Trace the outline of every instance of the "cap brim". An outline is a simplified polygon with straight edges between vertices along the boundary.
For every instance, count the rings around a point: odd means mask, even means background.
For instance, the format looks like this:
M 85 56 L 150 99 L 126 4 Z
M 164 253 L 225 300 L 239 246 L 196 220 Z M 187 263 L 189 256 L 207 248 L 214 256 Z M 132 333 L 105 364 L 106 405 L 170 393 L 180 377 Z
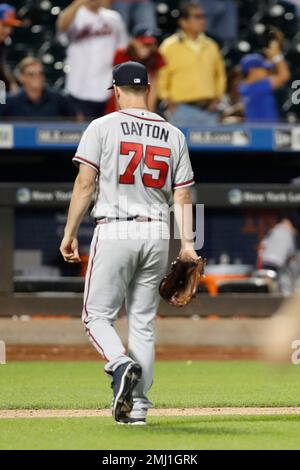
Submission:
M 115 88 L 113 87 L 118 85 L 112 85 L 111 87 L 107 88 L 107 90 L 111 90 Z M 142 85 L 143 86 L 148 86 L 152 84 L 150 83 L 149 81 L 147 85 Z M 128 85 L 129 86 L 135 86 L 135 85 Z M 141 86 L 140 85 L 136 85 L 137 86 Z M 121 84 L 120 86 L 122 86 Z M 123 86 L 125 86 L 124 84 Z
M 142 36 L 135 38 L 144 44 L 153 44 L 157 43 L 157 39 L 155 37 L 149 36 L 150 37 L 145 36 Z

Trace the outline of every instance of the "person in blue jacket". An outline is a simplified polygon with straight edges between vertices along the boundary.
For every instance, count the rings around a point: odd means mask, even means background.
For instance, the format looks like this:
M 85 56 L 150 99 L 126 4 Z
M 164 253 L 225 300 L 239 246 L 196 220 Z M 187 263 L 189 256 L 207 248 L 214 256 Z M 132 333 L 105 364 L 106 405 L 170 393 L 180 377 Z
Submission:
M 289 67 L 282 54 L 278 40 L 273 40 L 265 51 L 266 58 L 260 54 L 247 54 L 241 61 L 240 66 L 244 78 L 240 85 L 240 93 L 244 104 L 245 118 L 247 122 L 279 122 L 279 112 L 276 100 L 275 91 L 280 88 L 289 81 L 290 77 Z

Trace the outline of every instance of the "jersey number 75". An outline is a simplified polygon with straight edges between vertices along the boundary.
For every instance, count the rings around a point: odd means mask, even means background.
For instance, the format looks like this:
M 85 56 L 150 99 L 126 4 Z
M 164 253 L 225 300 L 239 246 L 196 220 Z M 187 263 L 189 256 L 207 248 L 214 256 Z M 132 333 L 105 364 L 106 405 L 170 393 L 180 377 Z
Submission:
M 162 188 L 165 184 L 169 168 L 169 165 L 166 161 L 156 160 L 155 157 L 165 157 L 170 158 L 171 152 L 170 148 L 159 147 L 148 145 L 145 148 L 145 155 L 144 152 L 144 145 L 139 143 L 125 142 L 121 142 L 120 149 L 120 156 L 129 156 L 132 152 L 132 157 L 124 173 L 120 175 L 119 182 L 121 184 L 129 184 L 131 185 L 135 183 L 135 172 L 143 159 L 145 166 L 149 169 L 158 170 L 158 177 L 154 179 L 153 175 L 144 171 L 142 179 L 144 186 L 158 189 Z

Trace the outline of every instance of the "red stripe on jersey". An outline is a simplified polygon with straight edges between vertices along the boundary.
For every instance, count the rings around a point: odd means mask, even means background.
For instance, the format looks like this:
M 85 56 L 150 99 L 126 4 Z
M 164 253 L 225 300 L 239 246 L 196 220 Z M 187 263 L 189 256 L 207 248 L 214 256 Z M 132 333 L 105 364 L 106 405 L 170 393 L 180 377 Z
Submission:
M 185 185 L 194 183 L 194 180 L 190 180 L 182 183 L 179 183 L 173 186 L 173 188 L 175 188 L 180 187 Z
M 94 167 L 97 171 L 99 171 L 99 167 L 94 163 L 82 157 L 76 155 L 73 159 L 73 161 L 78 161 L 83 163 L 87 163 Z
M 123 111 L 119 111 L 120 113 L 133 117 L 144 120 L 148 121 L 157 122 L 167 122 L 163 119 L 155 119 L 147 118 L 140 116 L 134 115 Z

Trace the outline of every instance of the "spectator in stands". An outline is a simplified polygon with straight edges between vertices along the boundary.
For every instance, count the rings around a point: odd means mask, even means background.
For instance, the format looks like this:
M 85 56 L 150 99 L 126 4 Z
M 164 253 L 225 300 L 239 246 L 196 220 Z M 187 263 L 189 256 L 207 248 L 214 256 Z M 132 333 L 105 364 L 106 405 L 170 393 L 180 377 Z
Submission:
M 70 69 L 66 79 L 66 91 L 70 96 L 77 110 L 83 114 L 87 120 L 97 118 L 104 114 L 110 94 L 108 88 L 111 83 L 113 61 L 117 48 L 126 47 L 128 43 L 127 35 L 125 26 L 120 15 L 116 12 L 102 7 L 102 0 L 74 0 L 59 16 L 57 26 L 60 33 L 66 33 L 69 44 L 67 50 L 67 60 Z
M 298 18 L 299 20 L 300 18 L 300 0 L 286 0 L 282 1 L 283 6 L 284 5 L 287 4 L 293 7 L 294 7 L 294 11 Z
M 21 21 L 17 20 L 15 8 L 9 4 L 1 3 L 0 6 L 0 80 L 4 82 L 6 87 L 7 91 L 17 91 L 17 84 L 6 62 L 5 57 L 5 43 L 7 39 L 11 36 L 14 27 L 18 27 L 22 25 Z
M 165 102 L 167 111 L 166 115 L 170 122 L 177 126 L 200 125 L 215 125 L 218 121 L 217 107 L 226 87 L 226 76 L 224 62 L 217 44 L 205 35 L 205 17 L 202 9 L 197 2 L 186 2 L 181 5 L 179 23 L 180 30 L 162 43 L 160 51 L 166 62 L 166 66 L 160 70 L 158 86 L 160 98 Z
M 76 113 L 74 108 L 67 97 L 46 86 L 45 76 L 43 66 L 40 60 L 33 57 L 27 57 L 21 61 L 18 67 L 18 78 L 22 86 L 21 90 L 14 94 L 9 94 L 5 105 L 0 106 L 0 116 L 8 118 L 26 118 L 39 119 L 41 118 L 50 119 L 62 117 L 67 118 L 75 118 Z
M 226 42 L 233 43 L 237 40 L 238 32 L 238 12 L 236 0 L 201 0 L 200 2 L 207 19 L 207 33 L 223 43 Z
M 264 52 L 269 61 L 259 54 L 249 54 L 244 57 L 240 63 L 244 79 L 240 87 L 240 92 L 243 99 L 246 119 L 249 122 L 279 122 L 279 113 L 276 101 L 275 90 L 280 88 L 289 81 L 290 77 L 289 67 L 282 54 L 278 40 L 273 40 Z
M 300 210 L 286 212 L 279 223 L 272 229 L 262 241 L 259 248 L 258 263 L 258 268 L 266 269 L 276 271 L 278 276 L 279 288 L 284 295 L 289 295 L 293 293 L 296 282 L 300 272 L 299 265 L 297 259 L 297 238 L 300 233 Z
M 136 61 L 142 63 L 147 68 L 151 85 L 151 92 L 149 98 L 148 104 L 151 111 L 155 112 L 157 105 L 157 79 L 158 71 L 166 64 L 158 49 L 157 39 L 155 36 L 155 32 L 147 27 L 142 25 L 134 28 L 131 41 L 126 49 L 118 49 L 115 56 L 114 65 L 117 65 L 127 61 Z M 113 110 L 110 107 L 110 112 Z
M 227 91 L 222 100 L 220 106 L 220 110 L 222 110 L 222 114 L 221 119 L 222 124 L 234 124 L 239 123 L 244 121 L 244 108 L 243 104 L 239 90 L 242 77 L 241 71 L 239 66 L 235 66 L 231 71 L 228 76 Z
M 135 27 L 141 24 L 145 24 L 150 29 L 155 30 L 157 26 L 155 8 L 152 0 L 112 0 L 112 8 L 119 12 L 123 18 L 127 27 L 128 31 L 132 31 Z

